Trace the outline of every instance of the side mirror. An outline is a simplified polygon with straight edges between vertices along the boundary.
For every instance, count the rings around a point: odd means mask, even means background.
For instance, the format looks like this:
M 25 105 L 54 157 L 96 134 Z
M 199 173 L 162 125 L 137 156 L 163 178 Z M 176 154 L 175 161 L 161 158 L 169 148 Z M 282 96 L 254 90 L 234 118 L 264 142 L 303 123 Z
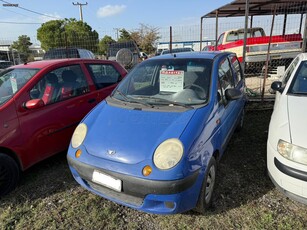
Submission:
M 24 108 L 31 110 L 31 109 L 35 109 L 40 108 L 44 106 L 45 106 L 45 104 L 43 100 L 41 99 L 33 99 L 28 101 L 24 104 Z
M 271 85 L 271 89 L 275 91 L 282 92 L 284 88 L 282 86 L 282 82 L 278 81 L 274 81 Z
M 235 100 L 240 99 L 243 95 L 243 93 L 238 89 L 232 88 L 228 88 L 230 89 L 226 89 L 225 94 L 226 99 L 229 100 Z

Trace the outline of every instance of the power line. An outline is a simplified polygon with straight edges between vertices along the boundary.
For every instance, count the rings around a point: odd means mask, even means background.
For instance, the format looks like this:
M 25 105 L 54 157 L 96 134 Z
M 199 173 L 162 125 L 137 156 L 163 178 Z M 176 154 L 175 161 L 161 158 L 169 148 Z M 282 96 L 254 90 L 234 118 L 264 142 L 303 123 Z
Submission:
M 41 13 L 28 9 L 27 9 L 23 7 L 18 6 L 20 5 L 13 4 L 9 2 L 2 0 L 0 0 L 0 1 L 5 3 L 8 4 L 15 5 L 13 6 L 29 12 L 40 15 L 47 17 L 54 18 L 54 19 L 58 19 L 60 18 L 48 15 Z
M 35 24 L 40 25 L 43 23 L 36 23 L 22 22 L 15 22 L 5 21 L 7 22 L 0 21 L 0 24 Z

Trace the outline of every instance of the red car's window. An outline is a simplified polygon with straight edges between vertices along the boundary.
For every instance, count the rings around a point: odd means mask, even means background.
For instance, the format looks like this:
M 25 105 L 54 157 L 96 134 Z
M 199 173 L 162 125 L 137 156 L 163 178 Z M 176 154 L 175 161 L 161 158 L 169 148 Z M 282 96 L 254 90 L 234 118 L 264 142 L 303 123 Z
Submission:
M 87 67 L 96 86 L 99 89 L 106 87 L 107 87 L 116 83 L 120 80 L 121 75 L 113 65 L 109 64 L 88 64 Z
M 42 79 L 36 84 L 30 92 L 31 98 L 34 99 L 40 98 L 47 104 L 48 104 L 60 101 L 83 94 L 89 92 L 88 84 L 85 76 L 80 66 L 78 65 L 74 65 L 72 66 L 67 66 L 56 69 L 44 75 Z

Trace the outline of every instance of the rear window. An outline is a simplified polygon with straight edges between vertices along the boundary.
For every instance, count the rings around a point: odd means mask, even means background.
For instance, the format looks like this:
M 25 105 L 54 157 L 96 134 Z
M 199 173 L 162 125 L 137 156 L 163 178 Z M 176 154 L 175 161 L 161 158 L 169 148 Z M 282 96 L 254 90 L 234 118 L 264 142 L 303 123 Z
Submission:
M 54 49 L 46 52 L 43 59 L 47 60 L 48 59 L 56 59 L 73 58 L 80 58 L 80 56 L 77 49 Z
M 12 62 L 8 61 L 4 61 L 2 62 L 1 60 L 0 65 L 0 69 L 4 69 L 9 67 L 12 66 Z

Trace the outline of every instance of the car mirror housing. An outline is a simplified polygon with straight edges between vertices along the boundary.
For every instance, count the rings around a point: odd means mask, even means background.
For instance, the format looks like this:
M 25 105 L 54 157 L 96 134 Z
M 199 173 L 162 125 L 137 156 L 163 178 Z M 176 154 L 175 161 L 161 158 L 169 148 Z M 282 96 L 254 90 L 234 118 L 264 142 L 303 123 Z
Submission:
M 45 104 L 43 100 L 41 99 L 33 99 L 28 101 L 24 104 L 24 108 L 31 110 L 31 109 L 35 109 L 43 107 Z
M 271 84 L 271 88 L 272 90 L 282 92 L 283 91 L 282 82 L 280 81 L 275 81 Z
M 236 100 L 242 97 L 243 96 L 242 92 L 239 89 L 231 88 L 230 89 L 226 89 L 225 94 L 227 100 Z

